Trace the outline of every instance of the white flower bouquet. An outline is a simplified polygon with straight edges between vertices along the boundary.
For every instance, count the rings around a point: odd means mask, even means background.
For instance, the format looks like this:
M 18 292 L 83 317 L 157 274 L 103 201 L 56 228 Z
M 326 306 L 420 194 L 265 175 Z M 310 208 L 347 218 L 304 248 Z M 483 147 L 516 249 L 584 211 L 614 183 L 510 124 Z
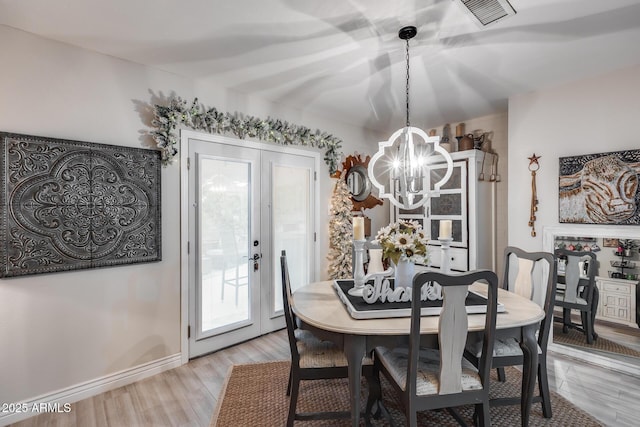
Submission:
M 414 263 L 423 264 L 427 264 L 429 260 L 427 245 L 429 238 L 424 232 L 421 225 L 416 221 L 401 220 L 380 229 L 377 234 L 374 242 L 381 246 L 383 254 L 383 259 L 388 259 L 397 265 L 401 259 Z

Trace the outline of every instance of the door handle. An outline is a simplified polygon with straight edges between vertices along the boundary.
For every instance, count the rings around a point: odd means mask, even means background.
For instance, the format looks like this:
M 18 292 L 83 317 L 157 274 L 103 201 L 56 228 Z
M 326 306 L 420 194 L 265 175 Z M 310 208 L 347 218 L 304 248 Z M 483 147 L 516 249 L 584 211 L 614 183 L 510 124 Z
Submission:
M 254 253 L 252 260 L 253 258 L 254 264 L 254 271 L 258 271 L 259 269 L 259 265 L 258 260 L 263 256 L 260 254 L 256 253 L 255 255 Z

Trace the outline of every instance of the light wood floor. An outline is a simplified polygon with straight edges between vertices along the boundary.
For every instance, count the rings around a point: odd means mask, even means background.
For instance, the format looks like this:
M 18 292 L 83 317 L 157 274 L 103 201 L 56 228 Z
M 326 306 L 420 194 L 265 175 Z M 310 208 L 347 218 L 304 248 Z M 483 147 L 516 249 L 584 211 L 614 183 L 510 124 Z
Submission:
M 234 364 L 240 364 L 289 359 L 289 351 L 285 331 L 279 331 L 192 361 L 185 365 L 138 382 L 73 404 L 70 414 L 42 414 L 13 425 L 20 427 L 46 426 L 208 426 L 228 370 Z M 548 362 L 550 387 L 575 404 L 596 417 L 606 426 L 637 426 L 640 418 L 640 378 L 614 372 L 564 356 L 550 353 Z

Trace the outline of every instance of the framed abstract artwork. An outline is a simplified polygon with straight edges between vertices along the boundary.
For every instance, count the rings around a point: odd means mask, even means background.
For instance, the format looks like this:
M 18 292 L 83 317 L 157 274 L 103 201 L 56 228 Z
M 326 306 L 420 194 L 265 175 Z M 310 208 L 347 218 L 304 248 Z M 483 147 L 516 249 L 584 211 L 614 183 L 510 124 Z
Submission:
M 0 247 L 0 278 L 155 261 L 161 260 L 160 151 L 0 132 L 1 168 L 0 178 L 1 182 L 0 199 L 2 206 L 0 233 L 2 240 Z
M 640 170 L 640 149 L 569 157 L 560 157 L 559 162 L 559 223 L 568 223 L 632 225 L 640 225 L 640 194 L 638 182 L 638 174 Z

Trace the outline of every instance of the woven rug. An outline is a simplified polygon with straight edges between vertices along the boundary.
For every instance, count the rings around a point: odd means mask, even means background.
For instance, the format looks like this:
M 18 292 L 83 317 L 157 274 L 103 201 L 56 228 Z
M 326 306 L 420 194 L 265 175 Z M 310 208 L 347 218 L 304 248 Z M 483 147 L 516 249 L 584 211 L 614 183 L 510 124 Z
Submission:
M 247 426 L 282 427 L 286 422 L 289 400 L 286 393 L 289 365 L 288 361 L 245 365 L 236 365 L 232 367 L 212 419 L 211 426 L 220 427 L 243 427 Z M 328 380 L 302 381 L 298 403 L 298 412 L 329 411 L 348 411 L 348 384 L 346 380 Z M 577 408 L 557 394 L 552 392 L 553 418 L 547 420 L 543 417 L 540 404 L 534 404 L 531 411 L 530 426 L 601 426 L 596 420 L 583 411 Z M 498 382 L 493 369 L 491 391 L 493 397 L 519 395 L 521 374 L 516 368 L 507 368 L 507 382 L 503 383 Z M 490 408 L 492 426 L 513 427 L 521 424 L 520 410 L 519 405 Z M 382 376 L 384 403 L 398 426 L 406 425 L 405 417 L 401 411 L 401 405 L 387 381 Z M 458 426 L 455 420 L 445 411 L 428 411 L 419 414 L 418 421 L 420 426 Z M 296 425 L 308 427 L 331 426 L 349 426 L 351 421 L 346 420 L 296 421 Z M 457 409 L 468 424 L 472 425 L 473 406 L 464 406 Z M 363 380 L 361 404 L 366 402 L 366 381 Z M 374 426 L 388 426 L 387 420 L 373 420 Z
M 554 343 L 558 343 L 582 348 L 588 350 L 594 350 L 612 353 L 615 353 L 627 356 L 640 358 L 640 352 L 602 337 L 598 337 L 592 344 L 587 344 L 585 334 L 575 329 L 569 329 L 567 333 L 562 332 L 562 323 L 554 323 L 553 339 Z

